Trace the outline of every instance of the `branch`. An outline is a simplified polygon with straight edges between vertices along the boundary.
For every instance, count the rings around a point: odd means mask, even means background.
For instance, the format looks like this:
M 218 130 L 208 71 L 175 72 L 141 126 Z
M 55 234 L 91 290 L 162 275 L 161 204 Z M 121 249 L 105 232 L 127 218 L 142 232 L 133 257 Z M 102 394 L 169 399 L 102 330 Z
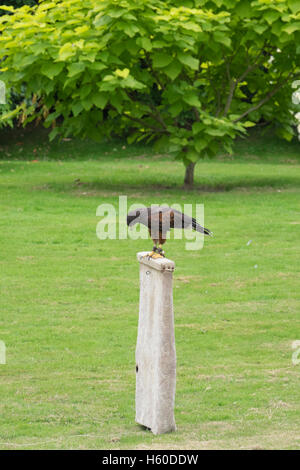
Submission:
M 279 83 L 260 101 L 255 105 L 253 106 L 248 110 L 243 113 L 243 114 L 233 121 L 235 123 L 241 120 L 246 116 L 252 112 L 258 109 L 262 106 L 274 96 L 289 80 L 294 72 L 290 72 L 288 76 L 283 81 Z M 296 78 L 297 76 L 296 74 L 292 79 Z
M 254 62 L 248 66 L 246 70 L 244 72 L 240 77 L 236 79 L 232 79 L 230 73 L 230 63 L 226 62 L 225 61 L 227 75 L 229 80 L 230 85 L 228 97 L 224 108 L 223 115 L 222 113 L 223 116 L 227 114 L 230 108 L 231 104 L 234 94 L 235 89 L 238 84 L 243 81 L 246 76 L 261 64 L 260 60 L 259 59 L 267 47 L 265 43 L 264 45 L 255 58 Z
M 234 93 L 236 86 L 238 82 L 235 80 L 231 79 L 230 81 L 230 85 L 229 92 L 226 104 L 224 108 L 223 115 L 223 116 L 226 115 L 230 108 Z
M 151 103 L 150 102 L 149 107 L 152 109 L 153 113 L 149 113 L 149 117 L 150 116 L 155 120 L 156 120 L 162 125 L 165 130 L 167 130 L 167 126 L 164 121 L 163 118 L 160 113 L 158 109 Z
M 196 121 L 200 121 L 200 117 L 198 109 L 195 107 L 191 108 L 193 109 L 193 111 Z
M 150 109 L 148 110 L 152 110 L 153 112 L 148 111 L 149 116 L 153 118 L 154 121 L 158 121 L 163 127 L 166 131 L 167 130 L 167 126 L 164 121 L 158 109 L 151 103 L 144 103 L 142 104 Z M 131 100 L 140 104 L 140 100 L 133 97 L 128 90 L 125 89 L 125 92 L 129 98 Z
M 237 84 L 237 81 L 231 78 L 230 70 L 230 66 L 231 60 L 230 63 L 227 62 L 223 56 L 224 62 L 225 60 L 226 71 L 229 83 L 229 92 L 225 106 L 223 111 L 222 116 L 226 115 L 230 108 L 234 93 L 235 88 Z
M 150 69 L 152 74 L 156 80 L 158 84 L 159 84 L 162 90 L 165 90 L 165 87 L 163 83 L 161 82 L 159 77 L 155 70 L 153 69 L 152 65 L 152 61 L 150 57 L 149 53 L 145 52 L 145 56 L 147 60 L 147 64 Z
M 166 130 L 166 129 L 157 128 L 146 122 L 142 119 L 134 117 L 131 116 L 125 113 L 122 113 L 122 117 L 123 116 L 129 119 L 142 125 L 143 126 L 145 126 L 154 131 L 160 133 L 168 133 Z
M 260 65 L 260 62 L 257 62 L 257 61 L 263 53 L 265 51 L 266 45 L 265 43 L 263 47 L 260 51 L 256 57 L 253 63 L 250 65 L 248 67 L 242 75 L 237 79 L 237 83 L 241 82 L 249 73 Z
M 216 111 L 215 115 L 217 116 L 220 114 L 221 110 L 221 101 L 220 92 L 217 87 L 216 87 L 213 79 L 212 78 L 210 71 L 210 67 L 208 67 L 207 70 L 207 74 L 209 82 L 211 86 L 214 91 L 216 97 L 217 103 L 216 107 Z

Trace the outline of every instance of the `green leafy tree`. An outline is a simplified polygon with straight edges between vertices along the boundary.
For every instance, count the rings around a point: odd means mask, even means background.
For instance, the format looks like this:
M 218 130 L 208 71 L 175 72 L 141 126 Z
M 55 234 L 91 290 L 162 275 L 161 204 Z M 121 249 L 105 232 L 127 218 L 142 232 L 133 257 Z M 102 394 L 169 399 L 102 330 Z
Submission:
M 37 4 L 39 0 L 8 0 L 8 1 L 4 3 L 7 3 L 17 8 L 21 7 L 25 5 L 33 6 Z
M 34 6 L 39 3 L 37 2 L 40 0 L 6 0 L 2 2 L 6 5 L 11 6 L 13 6 L 14 8 L 18 8 L 21 7 L 25 5 Z M 4 14 L 4 10 L 0 11 L 0 15 Z
M 7 94 L 5 103 L 0 103 L 0 128 L 4 126 L 4 125 L 8 126 L 13 127 L 13 122 L 14 118 L 18 115 L 22 108 L 17 101 L 23 100 L 23 96 L 15 97 L 15 99 L 11 99 L 13 98 Z M 33 6 L 37 4 L 39 0 L 8 0 L 4 3 L 10 4 L 9 5 L 17 8 L 26 5 Z M 0 15 L 7 13 L 4 9 L 0 10 Z
M 212 157 L 222 149 L 230 153 L 234 138 L 259 122 L 272 121 L 283 138 L 291 139 L 295 133 L 293 113 L 291 109 L 292 82 L 300 76 L 300 0 L 294 0 L 178 0 L 85 0 L 43 1 L 33 9 L 26 6 L 14 11 L 6 7 L 10 14 L 0 17 L 0 56 L 6 58 L 2 61 L 1 76 L 8 86 L 17 90 L 25 83 L 28 96 L 34 96 L 33 106 L 23 111 L 24 123 L 34 119 L 43 120 L 46 126 L 52 126 L 51 139 L 58 135 L 79 135 L 97 139 L 123 132 L 129 134 L 129 141 L 150 141 L 182 160 L 186 167 L 185 184 L 193 184 L 194 165 L 203 157 Z

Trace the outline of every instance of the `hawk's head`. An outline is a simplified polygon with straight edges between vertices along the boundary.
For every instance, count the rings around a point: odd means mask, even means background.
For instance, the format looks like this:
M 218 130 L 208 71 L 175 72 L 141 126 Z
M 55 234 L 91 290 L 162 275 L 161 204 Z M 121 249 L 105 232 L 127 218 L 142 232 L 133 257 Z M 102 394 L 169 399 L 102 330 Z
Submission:
M 140 212 L 139 210 L 132 210 L 134 211 L 130 211 L 127 215 L 127 224 L 130 228 L 141 220 L 139 220 Z

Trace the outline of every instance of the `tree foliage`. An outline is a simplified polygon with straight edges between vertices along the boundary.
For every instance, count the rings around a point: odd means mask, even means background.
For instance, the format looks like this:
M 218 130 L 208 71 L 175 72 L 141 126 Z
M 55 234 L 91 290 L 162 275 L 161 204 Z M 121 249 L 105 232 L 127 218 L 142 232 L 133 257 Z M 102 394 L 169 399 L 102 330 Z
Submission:
M 98 139 L 116 132 L 130 132 L 129 141 L 142 140 L 153 141 L 158 148 L 164 148 L 186 164 L 191 175 L 186 182 L 191 182 L 193 173 L 191 169 L 200 158 L 207 156 L 212 157 L 222 148 L 229 153 L 235 137 L 262 120 L 275 122 L 281 137 L 291 139 L 294 133 L 291 108 L 292 82 L 300 76 L 300 0 L 177 0 L 85 0 L 44 1 L 32 8 L 26 6 L 14 11 L 12 7 L 3 7 L 11 14 L 0 17 L 0 56 L 4 57 L 0 78 L 17 91 L 25 82 L 28 96 L 34 96 L 33 105 L 23 113 L 24 122 L 34 119 L 44 120 L 46 126 L 52 126 L 51 139 L 58 135 L 80 135 Z
M 39 0 L 7 0 L 4 5 L 9 4 L 9 6 L 13 6 L 15 8 L 19 8 L 25 5 L 33 6 L 37 5 Z M 5 13 L 4 10 L 0 11 L 0 15 L 4 14 Z M 4 1 L 3 2 L 4 4 Z
M 13 97 L 6 92 L 6 103 L 0 103 L 0 128 L 4 126 L 4 125 L 8 126 L 13 127 L 14 118 L 21 112 L 23 108 L 18 101 L 23 101 L 23 95 L 18 95 L 18 97 Z M 14 7 L 18 8 L 25 5 L 33 6 L 37 4 L 39 0 L 10 0 L 5 2 Z M 0 16 L 8 12 L 3 9 L 0 9 Z
M 6 3 L 8 3 L 16 8 L 22 7 L 22 6 L 26 5 L 33 6 L 37 4 L 38 4 L 39 0 L 8 0 L 10 1 Z

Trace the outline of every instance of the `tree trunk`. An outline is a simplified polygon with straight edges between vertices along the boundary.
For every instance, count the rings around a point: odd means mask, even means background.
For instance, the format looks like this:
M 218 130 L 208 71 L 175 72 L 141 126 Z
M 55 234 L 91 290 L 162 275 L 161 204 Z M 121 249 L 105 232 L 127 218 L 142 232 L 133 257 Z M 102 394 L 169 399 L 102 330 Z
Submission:
M 194 162 L 190 162 L 188 166 L 186 166 L 186 169 L 184 181 L 185 186 L 192 187 L 194 182 L 194 172 L 195 164 Z

